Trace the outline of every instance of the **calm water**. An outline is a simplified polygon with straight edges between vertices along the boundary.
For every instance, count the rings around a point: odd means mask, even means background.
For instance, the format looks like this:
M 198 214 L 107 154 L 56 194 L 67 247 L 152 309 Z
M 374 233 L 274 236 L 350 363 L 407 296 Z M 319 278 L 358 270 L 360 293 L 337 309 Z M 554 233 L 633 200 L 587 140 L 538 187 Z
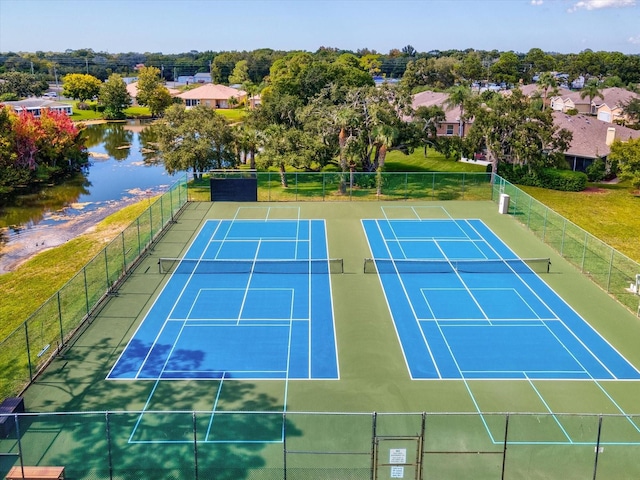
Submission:
M 152 154 L 147 147 L 154 140 L 138 125 L 117 123 L 88 126 L 85 132 L 86 144 L 91 155 L 90 159 L 91 165 L 86 172 L 67 181 L 63 184 L 47 188 L 38 192 L 19 196 L 8 206 L 0 207 L 0 273 L 10 270 L 12 266 L 44 248 L 55 246 L 73 238 L 118 209 L 136 201 L 153 196 L 164 191 L 183 174 L 171 176 L 166 173 L 164 166 L 153 162 Z

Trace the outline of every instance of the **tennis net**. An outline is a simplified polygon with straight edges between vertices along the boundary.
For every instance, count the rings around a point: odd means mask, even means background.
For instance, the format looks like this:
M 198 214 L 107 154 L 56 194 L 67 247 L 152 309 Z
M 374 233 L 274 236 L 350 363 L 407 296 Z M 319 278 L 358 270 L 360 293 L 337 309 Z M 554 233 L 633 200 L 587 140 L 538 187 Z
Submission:
M 381 259 L 365 258 L 364 263 L 364 273 L 391 273 L 395 274 L 422 273 L 514 273 L 522 274 L 529 273 L 549 273 L 551 263 L 549 258 L 503 259 L 480 259 L 452 260 L 410 259 Z
M 192 274 L 336 274 L 343 273 L 343 258 L 317 259 L 261 259 L 257 260 L 239 259 L 198 259 L 160 258 L 158 262 L 159 268 L 159 273 Z

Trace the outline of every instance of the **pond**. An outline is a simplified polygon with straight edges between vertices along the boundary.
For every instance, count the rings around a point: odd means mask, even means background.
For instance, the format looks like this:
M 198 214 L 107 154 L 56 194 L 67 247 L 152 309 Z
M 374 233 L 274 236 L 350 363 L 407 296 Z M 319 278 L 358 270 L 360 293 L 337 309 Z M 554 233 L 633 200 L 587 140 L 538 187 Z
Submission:
M 90 166 L 83 174 L 79 174 L 61 184 L 18 196 L 8 205 L 0 207 L 0 274 L 13 270 L 18 265 L 38 252 L 61 244 L 79 235 L 110 214 L 127 205 L 162 193 L 183 174 L 168 175 L 162 164 L 154 160 L 151 145 L 153 141 L 148 131 L 136 122 L 89 125 L 83 133 L 90 156 Z

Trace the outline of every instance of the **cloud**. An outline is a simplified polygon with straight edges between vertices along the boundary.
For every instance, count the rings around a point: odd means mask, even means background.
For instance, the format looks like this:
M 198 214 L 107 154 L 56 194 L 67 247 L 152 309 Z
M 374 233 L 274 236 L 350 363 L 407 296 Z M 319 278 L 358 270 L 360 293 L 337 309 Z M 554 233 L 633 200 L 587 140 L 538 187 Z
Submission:
M 628 38 L 628 42 L 635 45 L 640 45 L 640 33 L 639 35 L 633 36 Z
M 595 10 L 605 8 L 613 8 L 632 7 L 636 5 L 636 0 L 583 0 L 575 3 L 574 2 L 573 6 L 567 11 L 572 12 L 583 9 L 590 10 Z
M 543 4 L 545 2 L 542 0 L 531 0 L 531 5 L 535 6 L 539 6 Z

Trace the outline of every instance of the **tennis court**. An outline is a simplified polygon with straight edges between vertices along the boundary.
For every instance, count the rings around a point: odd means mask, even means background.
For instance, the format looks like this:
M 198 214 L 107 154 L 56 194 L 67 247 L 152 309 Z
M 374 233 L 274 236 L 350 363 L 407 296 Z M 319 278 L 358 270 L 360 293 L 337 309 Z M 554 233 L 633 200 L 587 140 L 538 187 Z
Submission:
M 338 370 L 330 284 L 331 262 L 328 258 L 325 223 L 320 220 L 208 220 L 182 259 L 159 259 L 160 269 L 171 271 L 171 277 L 110 373 L 108 379 L 266 379 L 313 378 L 331 379 L 338 378 Z
M 364 267 L 379 274 L 412 379 L 566 379 L 606 380 L 611 379 L 640 379 L 640 373 L 541 280 L 533 268 L 505 245 L 481 220 L 465 219 L 375 219 L 362 221 L 373 256 Z M 547 268 L 548 259 L 537 262 Z
M 236 478 L 303 478 L 372 478 L 388 478 L 402 466 L 406 478 L 459 478 L 462 471 L 481 479 L 508 478 L 591 478 L 595 450 L 600 478 L 637 478 L 640 447 L 638 323 L 636 317 L 507 215 L 500 215 L 491 201 L 417 202 L 189 203 L 63 352 L 25 393 L 25 404 L 34 414 L 21 423 L 23 456 L 31 464 L 65 465 L 72 478 L 130 478 L 142 472 L 150 477 L 195 478 L 195 474 Z M 21 446 L 12 438 L 0 441 L 0 452 L 17 452 Z M 391 455 L 405 452 L 404 462 L 389 467 Z

